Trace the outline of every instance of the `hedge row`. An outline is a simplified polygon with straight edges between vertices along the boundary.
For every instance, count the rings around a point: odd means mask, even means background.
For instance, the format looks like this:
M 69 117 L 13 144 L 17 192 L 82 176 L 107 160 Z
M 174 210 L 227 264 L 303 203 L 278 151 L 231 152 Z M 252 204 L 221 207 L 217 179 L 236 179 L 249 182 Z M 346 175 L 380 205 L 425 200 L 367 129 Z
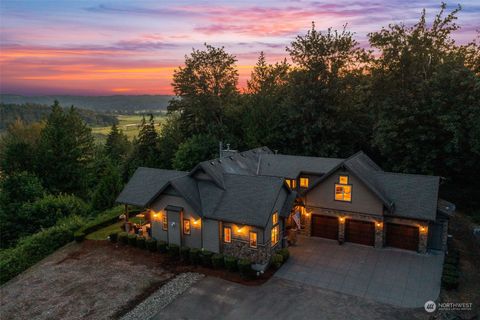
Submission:
M 0 252 L 0 284 L 2 284 L 19 274 L 51 253 L 73 240 L 73 232 L 82 226 L 83 222 L 82 218 L 75 216 L 71 216 L 66 219 L 60 221 L 54 226 L 22 239 L 15 247 L 4 250 Z
M 83 226 L 75 232 L 74 237 L 77 242 L 83 241 L 86 235 L 108 226 L 118 221 L 118 216 L 122 214 L 123 210 L 123 206 L 118 206 L 100 214 L 92 220 L 88 222 Z
M 248 278 L 252 277 L 254 273 L 251 267 L 252 263 L 249 259 L 241 259 L 239 260 L 231 256 L 226 256 L 206 250 L 201 250 L 197 248 L 181 247 L 175 244 L 169 244 L 164 241 L 158 241 L 151 239 L 146 239 L 135 234 L 129 234 L 125 232 L 121 232 L 112 236 L 111 234 L 109 239 L 114 242 L 118 240 L 119 243 L 126 245 L 126 244 L 144 249 L 148 249 L 153 252 L 157 251 L 161 253 L 166 253 L 171 259 L 176 260 L 180 259 L 183 263 L 189 263 L 193 265 L 200 265 L 211 268 L 220 269 L 225 268 L 230 271 L 238 271 L 243 278 Z M 288 249 L 286 253 L 288 256 Z
M 442 278 L 442 286 L 448 290 L 457 289 L 459 285 L 459 258 L 460 258 L 458 250 L 449 250 L 448 254 L 445 258 L 443 271 Z

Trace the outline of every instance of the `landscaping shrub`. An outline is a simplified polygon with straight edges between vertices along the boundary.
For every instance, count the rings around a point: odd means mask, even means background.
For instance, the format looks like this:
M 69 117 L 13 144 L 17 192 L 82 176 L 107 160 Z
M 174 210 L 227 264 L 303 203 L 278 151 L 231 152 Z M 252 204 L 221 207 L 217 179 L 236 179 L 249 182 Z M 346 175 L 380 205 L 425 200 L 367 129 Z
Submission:
M 74 233 L 74 240 L 77 242 L 82 242 L 85 238 L 85 233 L 81 232 L 78 232 L 78 231 Z
M 126 245 L 128 242 L 128 233 L 126 232 L 120 232 L 118 235 L 118 239 L 119 243 Z
M 216 253 L 218 254 L 214 254 L 211 259 L 212 260 L 212 264 L 213 268 L 218 269 L 220 269 L 224 267 L 224 258 L 223 254 L 222 254 Z
M 146 241 L 145 237 L 141 236 L 139 236 L 138 238 L 137 236 L 136 242 L 136 246 L 141 249 L 146 249 Z
M 250 260 L 246 259 L 240 259 L 238 262 L 238 269 L 241 277 L 245 279 L 249 278 L 253 275 L 253 271 L 251 267 L 252 262 Z
M 157 241 L 153 239 L 150 238 L 146 240 L 146 247 L 149 251 L 154 252 L 157 250 Z
M 135 234 L 128 234 L 128 244 L 132 246 L 136 246 L 137 242 L 137 235 Z
M 177 259 L 179 256 L 179 246 L 175 244 L 169 244 L 168 248 L 168 252 L 169 256 L 173 259 Z
M 271 257 L 271 262 L 273 266 L 277 269 L 279 269 L 281 266 L 283 262 L 283 256 L 280 254 L 273 254 L 272 259 Z
M 200 263 L 200 254 L 201 250 L 197 248 L 192 248 L 189 253 L 189 255 L 190 263 L 196 266 L 197 265 Z
M 116 243 L 118 239 L 118 232 L 114 232 L 109 235 L 109 239 L 112 243 Z
M 277 253 L 281 255 L 282 255 L 283 261 L 284 264 L 289 258 L 290 254 L 288 248 L 284 248 L 280 250 Z
M 180 249 L 180 255 L 181 261 L 185 262 L 189 262 L 189 258 L 190 248 L 188 247 L 182 246 Z
M 30 236 L 21 239 L 16 246 L 11 248 L 0 251 L 0 284 L 2 284 L 25 270 L 59 248 L 70 242 L 74 239 L 73 234 L 84 222 L 79 216 L 70 216 L 69 218 L 60 220 L 54 227 L 50 227 Z
M 201 259 L 201 262 L 203 266 L 208 267 L 212 267 L 212 260 L 213 252 L 206 250 L 202 251 L 201 251 L 200 255 Z
M 159 252 L 162 253 L 167 253 L 168 249 L 168 245 L 167 242 L 160 240 L 157 243 L 157 247 Z
M 224 260 L 225 266 L 228 271 L 232 271 L 232 272 L 237 270 L 237 259 L 234 257 L 230 256 L 226 256 Z

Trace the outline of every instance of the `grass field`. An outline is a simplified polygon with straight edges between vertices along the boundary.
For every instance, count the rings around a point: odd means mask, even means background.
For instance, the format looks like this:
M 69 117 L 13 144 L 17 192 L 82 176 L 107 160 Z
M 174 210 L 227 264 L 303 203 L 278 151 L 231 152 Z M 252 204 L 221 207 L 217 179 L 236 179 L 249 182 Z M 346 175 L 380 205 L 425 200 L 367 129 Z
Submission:
M 130 141 L 135 137 L 137 137 L 140 130 L 140 126 L 143 116 L 144 115 L 118 115 L 117 118 L 119 121 L 118 128 L 124 132 L 127 136 Z M 105 127 L 92 127 L 92 133 L 97 141 L 104 142 L 111 128 L 109 125 Z M 160 129 L 159 123 L 160 125 L 164 120 L 164 116 L 160 114 L 156 114 L 154 119 L 157 126 L 158 133 Z M 149 118 L 145 115 L 146 119 Z

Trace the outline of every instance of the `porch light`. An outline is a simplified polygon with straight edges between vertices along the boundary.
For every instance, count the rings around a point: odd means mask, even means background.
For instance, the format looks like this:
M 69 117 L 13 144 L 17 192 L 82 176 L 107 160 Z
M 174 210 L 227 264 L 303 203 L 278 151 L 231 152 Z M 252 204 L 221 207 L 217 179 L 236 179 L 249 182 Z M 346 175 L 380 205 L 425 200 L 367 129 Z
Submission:
M 237 232 L 240 233 L 243 231 L 243 227 L 237 227 Z

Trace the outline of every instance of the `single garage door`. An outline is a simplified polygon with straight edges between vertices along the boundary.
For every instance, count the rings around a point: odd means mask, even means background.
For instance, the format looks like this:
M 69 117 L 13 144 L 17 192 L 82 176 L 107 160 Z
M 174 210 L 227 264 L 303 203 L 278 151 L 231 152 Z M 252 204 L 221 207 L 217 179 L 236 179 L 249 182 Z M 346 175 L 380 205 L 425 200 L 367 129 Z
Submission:
M 345 241 L 357 243 L 372 246 L 374 246 L 375 240 L 375 226 L 373 222 L 355 220 L 347 219 L 345 226 Z
M 312 236 L 314 236 L 332 239 L 338 239 L 338 218 L 334 217 L 318 215 L 312 215 Z
M 419 231 L 418 227 L 390 223 L 386 223 L 386 244 L 387 246 L 416 251 L 418 250 L 419 236 Z

